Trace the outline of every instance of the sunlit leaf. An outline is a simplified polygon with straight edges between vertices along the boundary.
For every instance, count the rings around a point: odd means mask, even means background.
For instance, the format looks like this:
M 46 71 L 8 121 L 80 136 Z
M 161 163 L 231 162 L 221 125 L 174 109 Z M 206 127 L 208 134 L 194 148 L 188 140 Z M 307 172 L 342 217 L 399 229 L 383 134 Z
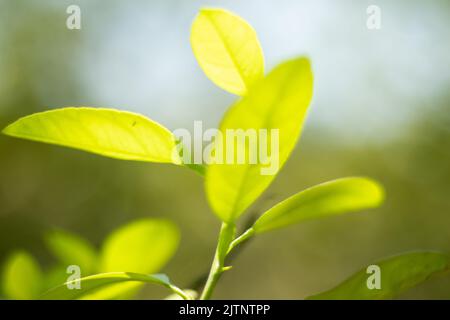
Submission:
M 128 224 L 113 232 L 104 242 L 99 261 L 99 270 L 102 272 L 118 272 L 123 271 L 148 274 L 157 272 L 164 266 L 174 253 L 178 245 L 179 237 L 178 229 L 170 221 L 158 219 L 143 219 Z M 120 282 L 104 286 L 88 294 L 83 296 L 83 299 L 127 299 L 131 298 L 141 289 L 143 284 L 140 282 Z
M 371 179 L 358 177 L 345 178 L 327 182 L 310 188 L 294 195 L 278 204 L 263 214 L 255 223 L 253 227 L 256 233 L 264 232 L 269 230 L 286 226 L 303 221 L 309 220 L 371 208 L 379 206 L 383 200 L 383 190 L 381 186 Z
M 374 271 L 367 272 L 367 267 L 357 273 L 338 286 L 328 291 L 309 297 L 309 299 L 334 300 L 355 299 L 367 300 L 390 299 L 396 297 L 403 292 L 417 285 L 426 280 L 433 275 L 445 272 L 450 270 L 450 256 L 432 252 L 417 252 L 400 255 L 374 264 L 379 267 L 380 282 L 381 284 L 380 289 L 367 284 L 372 284 L 372 279 L 368 279 L 375 275 Z
M 113 287 L 114 284 L 127 282 L 146 283 L 151 283 L 164 286 L 175 293 L 184 295 L 182 291 L 170 283 L 169 279 L 166 275 L 160 274 L 149 275 L 126 272 L 115 272 L 111 273 L 106 273 L 98 274 L 71 281 L 48 291 L 41 296 L 41 299 L 48 300 L 61 300 L 84 299 L 90 294 L 94 294 L 96 290 L 100 290 L 106 286 Z M 71 287 L 79 284 L 80 289 L 70 288 Z
M 10 255 L 10 256 L 7 260 L 3 269 L 2 280 L 2 287 L 5 297 L 10 299 L 25 300 L 37 298 L 40 293 L 41 295 L 43 277 L 39 265 L 31 255 L 24 251 L 17 251 Z
M 191 33 L 191 46 L 200 66 L 208 77 L 217 85 L 225 90 L 238 95 L 245 95 L 252 86 L 264 76 L 264 57 L 256 34 L 253 28 L 243 19 L 228 11 L 221 9 L 202 9 L 193 23 Z
M 234 220 L 260 196 L 263 191 L 267 188 L 287 159 L 295 146 L 300 135 L 307 109 L 312 96 L 313 78 L 309 62 L 306 58 L 298 58 L 281 64 L 253 88 L 249 95 L 237 102 L 226 114 L 220 126 L 220 131 L 223 136 L 222 148 L 216 146 L 215 158 L 218 163 L 208 165 L 205 178 L 207 197 L 215 213 L 224 221 L 229 222 Z M 268 145 L 269 155 L 267 159 L 258 155 L 257 163 L 251 164 L 249 160 L 249 138 L 243 143 L 232 137 L 227 138 L 228 129 L 243 130 L 251 136 L 256 134 L 258 150 Z M 239 164 L 236 157 L 239 153 L 247 155 L 244 164 Z M 227 152 L 228 147 L 234 152 L 234 158 Z M 267 132 L 267 141 L 261 138 Z M 227 164 L 227 158 L 232 159 L 231 164 Z M 277 129 L 279 137 L 277 140 Z
M 142 282 L 130 281 L 132 282 L 120 282 L 106 285 L 101 287 L 86 294 L 79 298 L 81 300 L 130 300 L 134 298 L 142 288 L 145 284 Z
M 148 274 L 158 272 L 169 260 L 174 254 L 179 242 L 179 233 L 177 227 L 169 221 L 161 219 L 151 219 L 149 218 L 136 221 L 126 225 L 113 232 L 105 241 L 102 249 L 100 267 L 101 272 L 107 272 L 124 271 Z
M 15 137 L 74 148 L 117 159 L 180 164 L 180 160 L 175 147 L 175 140 L 171 132 L 159 124 L 139 114 L 111 109 L 80 107 L 69 107 L 33 114 L 22 118 L 11 124 L 3 130 L 4 134 Z
M 97 264 L 97 254 L 95 248 L 86 240 L 76 235 L 60 230 L 54 230 L 46 234 L 45 238 L 45 242 L 50 251 L 56 256 L 63 265 L 67 266 L 72 265 L 76 265 L 80 267 L 82 275 L 89 275 L 95 272 Z

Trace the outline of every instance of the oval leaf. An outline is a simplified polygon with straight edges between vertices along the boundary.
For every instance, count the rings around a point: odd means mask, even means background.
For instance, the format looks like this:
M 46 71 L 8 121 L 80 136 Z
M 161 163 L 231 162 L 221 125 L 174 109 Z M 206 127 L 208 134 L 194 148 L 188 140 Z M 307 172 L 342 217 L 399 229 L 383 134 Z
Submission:
M 191 33 L 191 43 L 195 57 L 208 78 L 217 85 L 225 90 L 238 95 L 245 95 L 254 84 L 264 76 L 264 60 L 262 51 L 256 34 L 254 30 L 246 21 L 234 14 L 228 11 L 220 9 L 202 9 L 193 23 Z
M 14 253 L 7 259 L 2 276 L 2 287 L 4 295 L 9 299 L 24 300 L 33 299 L 39 296 L 43 292 L 41 292 L 43 281 L 43 276 L 38 264 L 31 255 L 24 251 L 19 251 Z
M 210 164 L 207 168 L 205 178 L 205 185 L 208 199 L 214 211 L 223 221 L 228 222 L 234 221 L 242 212 L 252 204 L 269 185 L 285 162 L 293 149 L 300 135 L 307 109 L 312 96 L 313 79 L 309 61 L 303 57 L 283 63 L 274 69 L 269 75 L 256 85 L 249 95 L 237 102 L 225 115 L 220 128 L 221 135 L 216 137 L 215 158 L 218 163 Z M 233 128 L 235 133 L 244 132 L 253 136 L 256 146 L 261 145 L 270 151 L 267 158 L 258 156 L 257 161 L 252 163 L 247 158 L 242 165 L 236 161 L 236 156 L 240 154 L 249 155 L 249 143 L 250 138 L 246 137 L 246 143 L 237 143 L 234 136 L 227 137 L 227 131 Z M 227 163 L 227 158 L 232 159 L 231 164 Z M 264 133 L 268 141 L 264 142 Z M 222 136 L 222 142 L 217 141 Z M 234 156 L 229 155 L 233 152 Z
M 355 299 L 362 300 L 367 300 L 390 299 L 415 286 L 426 280 L 432 275 L 450 270 L 450 259 L 448 255 L 431 252 L 418 252 L 400 255 L 375 264 L 379 267 L 378 271 L 373 271 L 366 268 L 360 271 L 338 286 L 326 292 L 309 297 L 308 299 L 331 300 L 351 300 Z M 380 289 L 375 288 L 369 289 L 368 285 L 368 281 L 372 283 L 370 277 L 376 276 L 374 272 L 379 272 L 380 278 Z
M 123 226 L 108 236 L 104 243 L 101 254 L 100 268 L 101 272 L 107 272 L 124 271 L 148 274 L 158 272 L 168 261 L 174 254 L 179 242 L 179 232 L 176 226 L 169 221 L 161 219 L 142 219 Z
M 46 300 L 62 300 L 83 299 L 89 295 L 95 293 L 95 291 L 109 286 L 113 287 L 114 284 L 127 282 L 144 283 L 151 283 L 161 285 L 182 296 L 186 298 L 188 297 L 178 288 L 171 284 L 167 276 L 162 274 L 149 275 L 126 272 L 114 272 L 112 273 L 106 273 L 98 274 L 67 282 L 64 284 L 48 291 L 41 296 L 41 299 Z M 79 283 L 80 289 L 71 288 L 71 285 L 78 285 Z
M 371 208 L 379 206 L 382 202 L 384 197 L 384 193 L 382 187 L 376 182 L 368 178 L 354 177 L 334 180 L 312 187 L 294 195 L 278 204 L 263 214 L 255 223 L 253 227 L 256 233 L 259 233 L 274 229 L 309 220 Z
M 95 272 L 97 265 L 97 254 L 95 248 L 86 240 L 76 235 L 60 230 L 53 230 L 45 235 L 45 242 L 50 251 L 55 255 L 64 266 L 75 265 L 79 266 L 83 275 L 89 275 Z
M 161 125 L 139 114 L 111 109 L 80 107 L 68 107 L 34 114 L 21 118 L 4 129 L 3 133 L 9 136 L 74 148 L 117 159 L 180 164 L 180 160 L 175 148 L 175 140 L 171 132 Z

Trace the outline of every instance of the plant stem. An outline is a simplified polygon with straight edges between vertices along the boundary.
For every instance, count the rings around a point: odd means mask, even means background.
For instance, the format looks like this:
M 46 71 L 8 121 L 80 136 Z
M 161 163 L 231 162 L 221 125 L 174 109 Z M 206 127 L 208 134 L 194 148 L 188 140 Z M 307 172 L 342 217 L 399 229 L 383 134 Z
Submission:
M 193 299 L 190 295 L 186 294 L 183 290 L 174 285 L 171 284 L 167 287 L 173 292 L 180 296 L 183 300 L 193 300 Z
M 211 297 L 215 287 L 222 273 L 228 269 L 224 265 L 226 256 L 228 252 L 231 243 L 234 237 L 235 231 L 235 227 L 234 223 L 227 223 L 223 222 L 222 225 L 219 236 L 217 247 L 215 253 L 213 262 L 203 291 L 200 298 L 202 300 L 207 300 Z
M 246 241 L 251 238 L 254 234 L 255 233 L 253 228 L 249 228 L 242 234 L 238 237 L 232 241 L 228 249 L 227 254 L 228 254 L 236 247 L 242 243 Z

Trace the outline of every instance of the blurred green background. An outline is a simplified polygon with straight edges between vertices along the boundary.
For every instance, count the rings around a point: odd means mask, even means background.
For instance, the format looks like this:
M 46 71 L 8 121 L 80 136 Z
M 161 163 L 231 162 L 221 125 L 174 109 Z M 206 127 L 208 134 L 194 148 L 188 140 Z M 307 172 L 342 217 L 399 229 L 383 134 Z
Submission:
M 217 88 L 206 78 L 196 63 L 189 45 L 190 24 L 201 6 L 220 6 L 234 11 L 249 21 L 257 31 L 266 56 L 267 69 L 292 56 L 306 54 L 311 58 L 315 73 L 315 95 L 301 141 L 293 155 L 274 183 L 248 214 L 256 215 L 271 205 L 308 186 L 343 176 L 366 175 L 381 181 L 387 190 L 387 200 L 383 207 L 372 211 L 311 222 L 270 233 L 254 239 L 235 260 L 233 269 L 225 274 L 216 290 L 215 298 L 281 298 L 298 299 L 334 286 L 356 271 L 383 257 L 410 250 L 426 249 L 450 252 L 450 69 L 450 3 L 446 1 L 305 1 L 299 0 L 229 1 L 134 0 L 130 1 L 0 0 L 0 128 L 23 115 L 56 107 L 80 105 L 117 108 L 140 112 L 174 129 L 182 127 L 191 128 L 194 120 L 203 120 L 206 127 L 215 127 L 223 113 L 236 98 Z M 77 151 L 0 136 L 0 264 L 14 249 L 26 249 L 36 257 L 44 268 L 54 262 L 41 240 L 43 233 L 55 226 L 81 235 L 98 245 L 109 232 L 123 224 L 142 217 L 167 217 L 181 228 L 181 244 L 174 258 L 163 270 L 181 287 L 187 286 L 209 269 L 220 224 L 209 208 L 204 195 L 201 177 L 188 170 L 172 166 L 116 161 Z M 449 276 L 435 278 L 401 297 L 450 299 L 450 280 Z M 366 29 L 366 8 L 370 4 L 381 6 L 382 28 L 375 31 Z M 79 4 L 82 14 L 82 30 L 68 30 L 65 25 L 69 4 Z M 140 294 L 139 298 L 160 298 L 164 295 L 150 286 Z

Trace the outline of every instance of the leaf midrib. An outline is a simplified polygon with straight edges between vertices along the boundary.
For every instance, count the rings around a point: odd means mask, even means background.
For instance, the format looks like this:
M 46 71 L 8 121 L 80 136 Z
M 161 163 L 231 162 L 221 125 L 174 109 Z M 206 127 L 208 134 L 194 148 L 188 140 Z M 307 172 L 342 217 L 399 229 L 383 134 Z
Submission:
M 102 147 L 100 148 L 97 146 L 85 143 L 78 143 L 75 145 L 58 141 L 59 140 L 51 139 L 39 135 L 33 134 L 34 135 L 26 134 L 20 134 L 5 132 L 6 135 L 17 138 L 23 138 L 27 139 L 31 141 L 42 142 L 54 145 L 61 146 L 74 149 L 83 151 L 95 154 L 107 155 L 101 152 L 109 153 L 110 156 L 117 155 L 118 157 L 121 155 L 128 155 L 140 159 L 150 161 L 162 161 L 155 158 L 151 157 L 144 153 L 128 152 L 123 152 L 118 149 Z M 98 149 L 99 152 L 94 151 L 93 149 Z
M 231 49 L 226 40 L 226 39 L 222 33 L 221 30 L 214 20 L 210 15 L 208 12 L 205 16 L 211 24 L 218 35 L 225 50 L 228 54 L 228 55 L 234 66 L 237 70 L 243 84 L 247 93 L 249 85 L 247 83 L 242 70 L 239 64 L 234 57 L 232 49 Z

